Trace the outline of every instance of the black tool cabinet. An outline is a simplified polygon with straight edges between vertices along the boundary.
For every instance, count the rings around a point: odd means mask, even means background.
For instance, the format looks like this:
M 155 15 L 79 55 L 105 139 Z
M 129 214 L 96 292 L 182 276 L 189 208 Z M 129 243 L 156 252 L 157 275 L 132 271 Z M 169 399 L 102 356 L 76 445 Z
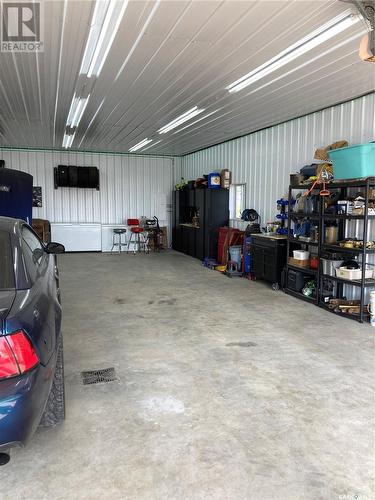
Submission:
M 253 261 L 253 274 L 256 279 L 260 279 L 268 281 L 272 283 L 274 288 L 278 288 L 281 280 L 281 275 L 285 265 L 287 248 L 287 238 L 285 237 L 262 236 L 252 235 L 252 245 L 251 245 Z
M 217 259 L 218 233 L 219 228 L 223 226 L 228 226 L 229 220 L 229 190 L 225 189 L 193 189 L 193 190 L 173 191 L 172 245 L 173 249 L 202 260 L 207 257 Z M 199 227 L 193 227 L 191 217 L 192 212 L 199 213 Z

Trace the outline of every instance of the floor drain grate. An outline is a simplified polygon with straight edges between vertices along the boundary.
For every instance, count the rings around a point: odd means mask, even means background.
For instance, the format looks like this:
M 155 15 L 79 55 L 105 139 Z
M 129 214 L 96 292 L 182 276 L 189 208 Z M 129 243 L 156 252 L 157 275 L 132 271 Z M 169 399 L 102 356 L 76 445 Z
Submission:
M 108 368 L 99 370 L 87 371 L 81 372 L 82 382 L 83 380 L 83 385 L 88 385 L 100 383 L 104 383 L 113 381 L 117 380 L 115 369 L 112 367 Z

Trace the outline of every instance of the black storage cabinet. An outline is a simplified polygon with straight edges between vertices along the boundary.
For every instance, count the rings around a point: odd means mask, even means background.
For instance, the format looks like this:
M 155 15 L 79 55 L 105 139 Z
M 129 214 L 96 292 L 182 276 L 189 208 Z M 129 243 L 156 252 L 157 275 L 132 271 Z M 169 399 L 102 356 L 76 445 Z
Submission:
M 287 239 L 260 236 L 252 235 L 253 274 L 255 278 L 265 280 L 275 284 L 280 284 L 281 280 L 281 275 L 286 261 Z
M 182 228 L 180 227 L 180 223 L 186 221 L 187 201 L 187 191 L 173 191 L 173 203 L 172 226 L 172 246 L 174 250 L 178 251 L 182 251 L 183 245 L 183 239 Z
M 217 259 L 217 254 L 218 237 L 219 227 L 228 226 L 229 220 L 229 190 L 225 189 L 197 189 L 195 190 L 174 191 L 173 196 L 172 239 L 172 245 L 173 249 L 202 260 L 207 257 Z M 195 207 L 199 212 L 200 227 L 196 228 L 182 225 L 189 222 L 189 207 Z

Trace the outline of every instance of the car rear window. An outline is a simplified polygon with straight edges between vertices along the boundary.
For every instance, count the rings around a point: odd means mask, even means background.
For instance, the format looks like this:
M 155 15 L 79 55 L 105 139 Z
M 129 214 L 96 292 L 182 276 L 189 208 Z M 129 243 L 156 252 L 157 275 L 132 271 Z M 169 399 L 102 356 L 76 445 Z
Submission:
M 10 235 L 6 232 L 0 230 L 0 290 L 8 289 L 15 287 L 14 273 L 12 253 Z

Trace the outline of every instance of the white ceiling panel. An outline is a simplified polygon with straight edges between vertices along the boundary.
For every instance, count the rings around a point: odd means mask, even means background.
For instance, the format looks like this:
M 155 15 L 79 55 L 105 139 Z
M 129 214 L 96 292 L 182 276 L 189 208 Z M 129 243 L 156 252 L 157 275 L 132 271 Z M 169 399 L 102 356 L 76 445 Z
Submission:
M 228 93 L 226 86 L 275 56 L 280 52 L 349 8 L 349 4 L 337 0 L 289 1 L 283 0 L 213 1 L 129 1 L 100 75 L 88 78 L 79 74 L 96 1 L 56 0 L 44 2 L 44 53 L 0 53 L 0 145 L 31 148 L 61 148 L 71 102 L 74 94 L 91 95 L 75 135 L 71 149 L 127 152 L 129 148 L 146 137 L 160 143 L 147 145 L 146 154 L 163 154 L 180 155 L 305 114 L 375 90 L 375 66 L 359 61 L 357 53 L 363 23 L 359 23 L 237 93 Z M 158 134 L 158 129 L 194 106 L 206 109 L 202 114 L 166 134 Z

